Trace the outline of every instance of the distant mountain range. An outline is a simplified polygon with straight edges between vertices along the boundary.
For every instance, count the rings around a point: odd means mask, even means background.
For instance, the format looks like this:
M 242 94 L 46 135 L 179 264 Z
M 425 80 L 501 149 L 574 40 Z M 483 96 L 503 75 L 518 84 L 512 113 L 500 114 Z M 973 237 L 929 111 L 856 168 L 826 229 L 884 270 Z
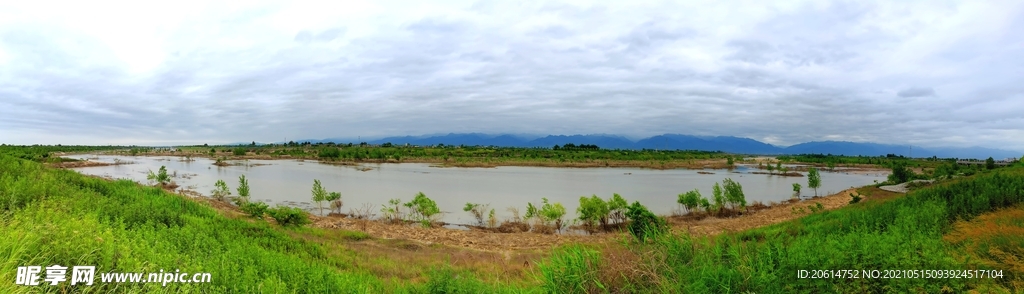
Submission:
M 773 155 L 790 154 L 827 154 L 857 156 L 875 156 L 891 154 L 918 157 L 961 158 L 974 158 L 983 159 L 991 156 L 996 159 L 1019 158 L 1024 152 L 978 147 L 959 148 L 941 147 L 927 147 L 839 141 L 817 141 L 802 143 L 786 147 L 773 145 L 748 138 L 728 136 L 699 136 L 675 134 L 664 134 L 634 141 L 621 136 L 611 135 L 552 135 L 536 138 L 514 135 L 492 135 L 476 133 L 467 133 L 459 134 L 452 133 L 445 135 L 388 137 L 376 140 L 366 140 L 370 144 L 381 144 L 385 143 L 419 145 L 435 145 L 439 144 L 452 145 L 520 147 L 551 147 L 568 143 L 579 144 L 592 144 L 604 149 L 643 149 L 720 151 L 729 153 Z M 319 140 L 295 140 L 299 142 L 324 143 L 330 142 L 341 143 L 359 143 L 349 139 L 330 138 Z

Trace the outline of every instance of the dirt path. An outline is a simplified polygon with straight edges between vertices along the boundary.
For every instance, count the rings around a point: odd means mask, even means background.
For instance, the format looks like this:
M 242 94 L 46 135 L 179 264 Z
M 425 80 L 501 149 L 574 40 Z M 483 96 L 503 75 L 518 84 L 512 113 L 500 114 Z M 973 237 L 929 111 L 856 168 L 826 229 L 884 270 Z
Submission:
M 725 232 L 734 232 L 766 226 L 787 221 L 801 217 L 810 212 L 808 206 L 814 206 L 819 202 L 827 211 L 847 206 L 851 198 L 850 193 L 856 194 L 856 188 L 850 188 L 831 195 L 792 203 L 785 203 L 774 205 L 762 210 L 742 216 L 731 218 L 718 218 L 710 217 L 699 220 L 683 220 L 679 218 L 669 218 L 674 231 L 688 232 L 692 235 L 715 235 Z M 804 213 L 794 212 L 792 208 L 803 209 Z
M 913 183 L 929 183 L 934 182 L 931 180 L 915 180 L 895 185 L 891 185 L 883 186 L 879 187 L 880 189 L 892 192 L 901 193 L 906 193 L 909 191 L 908 184 Z
M 406 239 L 420 242 L 426 245 L 440 244 L 457 247 L 463 247 L 487 251 L 531 250 L 536 249 L 544 249 L 562 244 L 582 242 L 589 243 L 596 243 L 611 240 L 619 234 L 576 235 L 542 234 L 529 232 L 523 233 L 498 233 L 480 230 L 464 230 L 441 228 L 425 228 L 416 224 L 392 224 L 375 221 L 358 220 L 333 216 L 327 217 L 311 216 L 314 222 L 313 226 L 322 228 L 335 229 L 342 229 L 365 232 L 374 237 L 390 239 Z

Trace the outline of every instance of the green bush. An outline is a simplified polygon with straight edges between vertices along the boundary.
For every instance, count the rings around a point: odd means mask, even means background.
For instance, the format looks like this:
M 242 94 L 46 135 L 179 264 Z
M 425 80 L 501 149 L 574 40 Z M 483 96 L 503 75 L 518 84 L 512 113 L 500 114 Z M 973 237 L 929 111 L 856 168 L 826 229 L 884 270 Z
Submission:
M 410 209 L 412 213 L 416 216 L 418 221 L 431 221 L 434 216 L 438 215 L 440 211 L 436 204 L 436 202 L 429 198 L 423 193 L 419 192 L 412 201 L 402 204 L 406 207 Z
M 147 176 L 147 180 L 154 181 L 161 185 L 165 185 L 170 181 L 170 177 L 167 172 L 166 166 L 161 166 L 156 174 L 150 170 Z
M 724 196 L 726 200 L 729 204 L 731 209 L 742 209 L 746 207 L 746 201 L 745 196 L 743 192 L 742 187 L 739 183 L 734 181 L 730 178 L 723 179 Z
M 860 194 L 849 193 L 849 196 L 851 197 L 851 201 L 850 199 L 849 204 L 853 204 L 858 203 L 862 200 L 862 196 L 858 195 Z
M 898 184 L 906 182 L 910 180 L 915 176 L 913 172 L 909 170 L 904 162 L 900 161 L 893 164 L 891 173 L 888 177 L 888 181 L 892 184 Z
M 677 202 L 685 208 L 687 212 L 693 212 L 700 207 L 702 197 L 697 189 L 694 189 L 683 194 L 679 194 L 678 197 Z
M 577 210 L 578 219 L 586 225 L 593 228 L 599 225 L 604 228 L 608 222 L 608 217 L 610 212 L 608 204 L 601 198 L 595 195 L 590 197 L 582 196 L 580 198 L 580 204 Z
M 262 219 L 264 214 L 268 208 L 268 204 L 261 202 L 245 202 L 240 205 L 240 209 L 247 214 L 253 217 L 258 219 Z
M 234 156 L 243 156 L 247 154 L 247 150 L 244 148 L 236 148 L 232 150 Z
M 644 206 L 636 201 L 627 208 L 626 216 L 631 220 L 628 226 L 629 232 L 638 240 L 643 241 L 667 232 L 668 228 L 666 220 L 657 216 L 651 212 Z
M 341 154 L 338 148 L 325 148 L 320 150 L 318 157 L 323 158 L 338 158 L 342 155 Z
M 268 210 L 265 212 L 282 226 L 302 226 L 310 223 L 306 212 L 300 208 L 277 205 L 279 206 Z
M 239 185 L 237 189 L 238 194 L 239 198 L 238 199 L 239 203 L 245 203 L 249 202 L 250 193 L 250 189 L 245 175 L 241 175 L 239 178 Z
M 607 202 L 609 210 L 609 221 L 613 223 L 622 223 L 626 221 L 625 213 L 628 202 L 620 195 L 616 193 L 613 193 L 613 197 Z
M 562 204 L 557 202 L 553 203 L 549 203 L 547 198 L 542 198 L 543 204 L 538 212 L 539 216 L 543 219 L 545 223 L 553 223 L 556 230 L 560 230 L 563 226 L 563 222 L 562 217 L 566 214 L 566 210 Z
M 226 197 L 231 195 L 230 189 L 227 187 L 226 183 L 222 180 L 218 180 L 215 184 L 215 188 L 211 192 L 212 197 L 217 200 L 224 201 Z

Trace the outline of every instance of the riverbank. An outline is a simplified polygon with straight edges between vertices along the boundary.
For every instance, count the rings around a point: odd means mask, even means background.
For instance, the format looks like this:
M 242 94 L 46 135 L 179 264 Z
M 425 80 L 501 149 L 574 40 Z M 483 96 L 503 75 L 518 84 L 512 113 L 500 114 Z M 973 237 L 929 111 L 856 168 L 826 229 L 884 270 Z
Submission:
M 418 224 L 390 223 L 379 220 L 356 219 L 337 215 L 321 216 L 309 214 L 313 227 L 320 228 L 363 232 L 374 238 L 402 240 L 412 241 L 423 246 L 439 245 L 493 252 L 526 251 L 544 250 L 562 245 L 578 243 L 599 245 L 620 240 L 626 233 L 617 231 L 598 233 L 592 235 L 576 234 L 545 234 L 530 232 L 503 233 L 487 230 L 464 230 L 439 227 L 425 228 Z M 692 236 L 711 236 L 728 232 L 734 232 L 776 224 L 802 217 L 810 213 L 810 208 L 821 204 L 824 210 L 832 210 L 841 208 L 849 204 L 851 193 L 857 193 L 858 189 L 878 189 L 871 186 L 852 188 L 830 195 L 800 201 L 779 203 L 733 217 L 705 217 L 697 219 L 685 216 L 666 216 L 673 232 L 685 232 Z M 228 203 L 204 197 L 189 197 L 198 202 L 205 203 L 230 217 L 242 218 L 247 217 L 238 207 Z

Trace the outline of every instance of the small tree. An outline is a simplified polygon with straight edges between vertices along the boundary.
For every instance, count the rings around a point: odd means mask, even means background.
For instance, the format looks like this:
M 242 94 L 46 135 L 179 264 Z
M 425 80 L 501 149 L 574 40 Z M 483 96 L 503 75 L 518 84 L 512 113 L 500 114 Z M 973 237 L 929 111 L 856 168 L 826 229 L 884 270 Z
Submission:
M 440 213 L 440 211 L 436 204 L 436 202 L 429 198 L 423 193 L 419 192 L 412 201 L 402 204 L 416 214 L 419 221 L 423 222 L 425 226 L 428 226 L 433 217 Z
M 312 200 L 316 202 L 320 211 L 321 216 L 322 214 L 322 202 L 326 200 L 328 196 L 327 192 L 322 186 L 319 180 L 315 179 L 312 190 Z
M 577 210 L 578 219 L 586 225 L 592 228 L 599 224 L 603 228 L 605 228 L 608 222 L 608 217 L 610 212 L 608 204 L 601 198 L 595 195 L 590 197 L 582 196 L 580 198 L 580 204 Z
M 240 203 L 248 203 L 250 194 L 249 195 L 250 190 L 247 179 L 244 174 L 239 177 L 239 186 L 237 189 L 238 194 Z
M 381 210 L 383 218 L 388 221 L 395 221 L 402 220 L 403 218 L 400 208 L 401 208 L 401 199 L 395 198 L 388 201 L 388 205 L 383 205 Z
M 801 189 L 801 185 L 798 183 L 793 183 L 792 185 L 794 193 L 793 197 L 797 199 L 800 195 Z
M 165 166 L 161 166 L 156 174 L 150 170 L 147 176 L 148 180 L 157 182 L 161 186 L 166 186 L 170 181 L 170 177 L 167 173 L 167 170 Z
M 706 212 L 707 212 L 711 211 L 712 207 L 712 206 L 707 198 L 700 197 L 699 208 Z
M 721 211 L 725 207 L 726 199 L 724 196 L 723 190 L 717 181 L 713 186 L 713 190 L 714 210 Z
M 549 223 L 553 222 L 555 227 L 556 231 L 561 230 L 563 224 L 562 219 L 565 214 L 566 214 L 566 210 L 562 204 L 557 202 L 553 203 L 549 203 L 548 198 L 542 198 L 543 204 L 538 212 L 540 216 L 544 221 L 545 223 Z
M 694 189 L 683 194 L 678 195 L 677 203 L 683 205 L 687 212 L 692 212 L 699 208 L 700 202 L 702 198 L 698 190 Z
M 766 165 L 767 170 L 768 170 L 770 175 L 773 175 L 774 173 L 774 166 L 769 163 L 769 164 Z
M 615 223 L 621 223 L 625 222 L 626 218 L 625 214 L 628 203 L 622 196 L 616 193 L 613 193 L 613 197 L 607 202 L 609 210 L 609 221 Z
M 888 176 L 888 180 L 893 184 L 897 184 L 906 182 L 910 180 L 913 176 L 913 172 L 909 170 L 903 162 L 897 162 L 893 163 L 892 170 L 891 174 Z
M 734 166 L 734 160 L 732 156 L 728 156 L 727 159 L 727 164 L 730 168 Z
M 227 187 L 226 183 L 222 180 L 218 180 L 215 184 L 215 189 L 211 191 L 213 198 L 222 201 L 224 201 L 226 197 L 231 195 L 230 189 Z
M 744 193 L 743 193 L 741 184 L 732 180 L 731 178 L 727 178 L 723 180 L 724 196 L 733 210 L 737 208 L 742 209 L 746 207 L 746 201 Z
M 828 161 L 826 164 L 826 165 L 829 170 L 830 171 L 834 171 L 834 169 L 836 165 L 834 161 Z
M 343 207 L 343 203 L 341 199 L 341 195 L 342 196 L 340 192 L 330 192 L 325 200 L 329 203 L 331 210 L 335 212 L 340 214 L 341 208 Z
M 812 167 L 809 171 L 808 174 L 808 187 L 813 188 L 815 191 L 815 197 L 819 196 L 818 195 L 817 192 L 817 188 L 819 188 L 821 184 L 821 181 L 820 174 L 817 169 Z
M 487 206 L 485 205 L 473 203 L 467 203 L 463 209 L 463 210 L 472 214 L 476 221 L 479 226 L 483 226 L 484 222 L 484 214 L 487 210 Z
M 782 168 L 781 161 L 777 161 L 776 163 L 775 170 L 779 172 L 782 172 Z
M 985 164 L 986 169 L 992 170 L 993 169 L 996 167 L 993 157 L 990 157 L 986 159 Z

